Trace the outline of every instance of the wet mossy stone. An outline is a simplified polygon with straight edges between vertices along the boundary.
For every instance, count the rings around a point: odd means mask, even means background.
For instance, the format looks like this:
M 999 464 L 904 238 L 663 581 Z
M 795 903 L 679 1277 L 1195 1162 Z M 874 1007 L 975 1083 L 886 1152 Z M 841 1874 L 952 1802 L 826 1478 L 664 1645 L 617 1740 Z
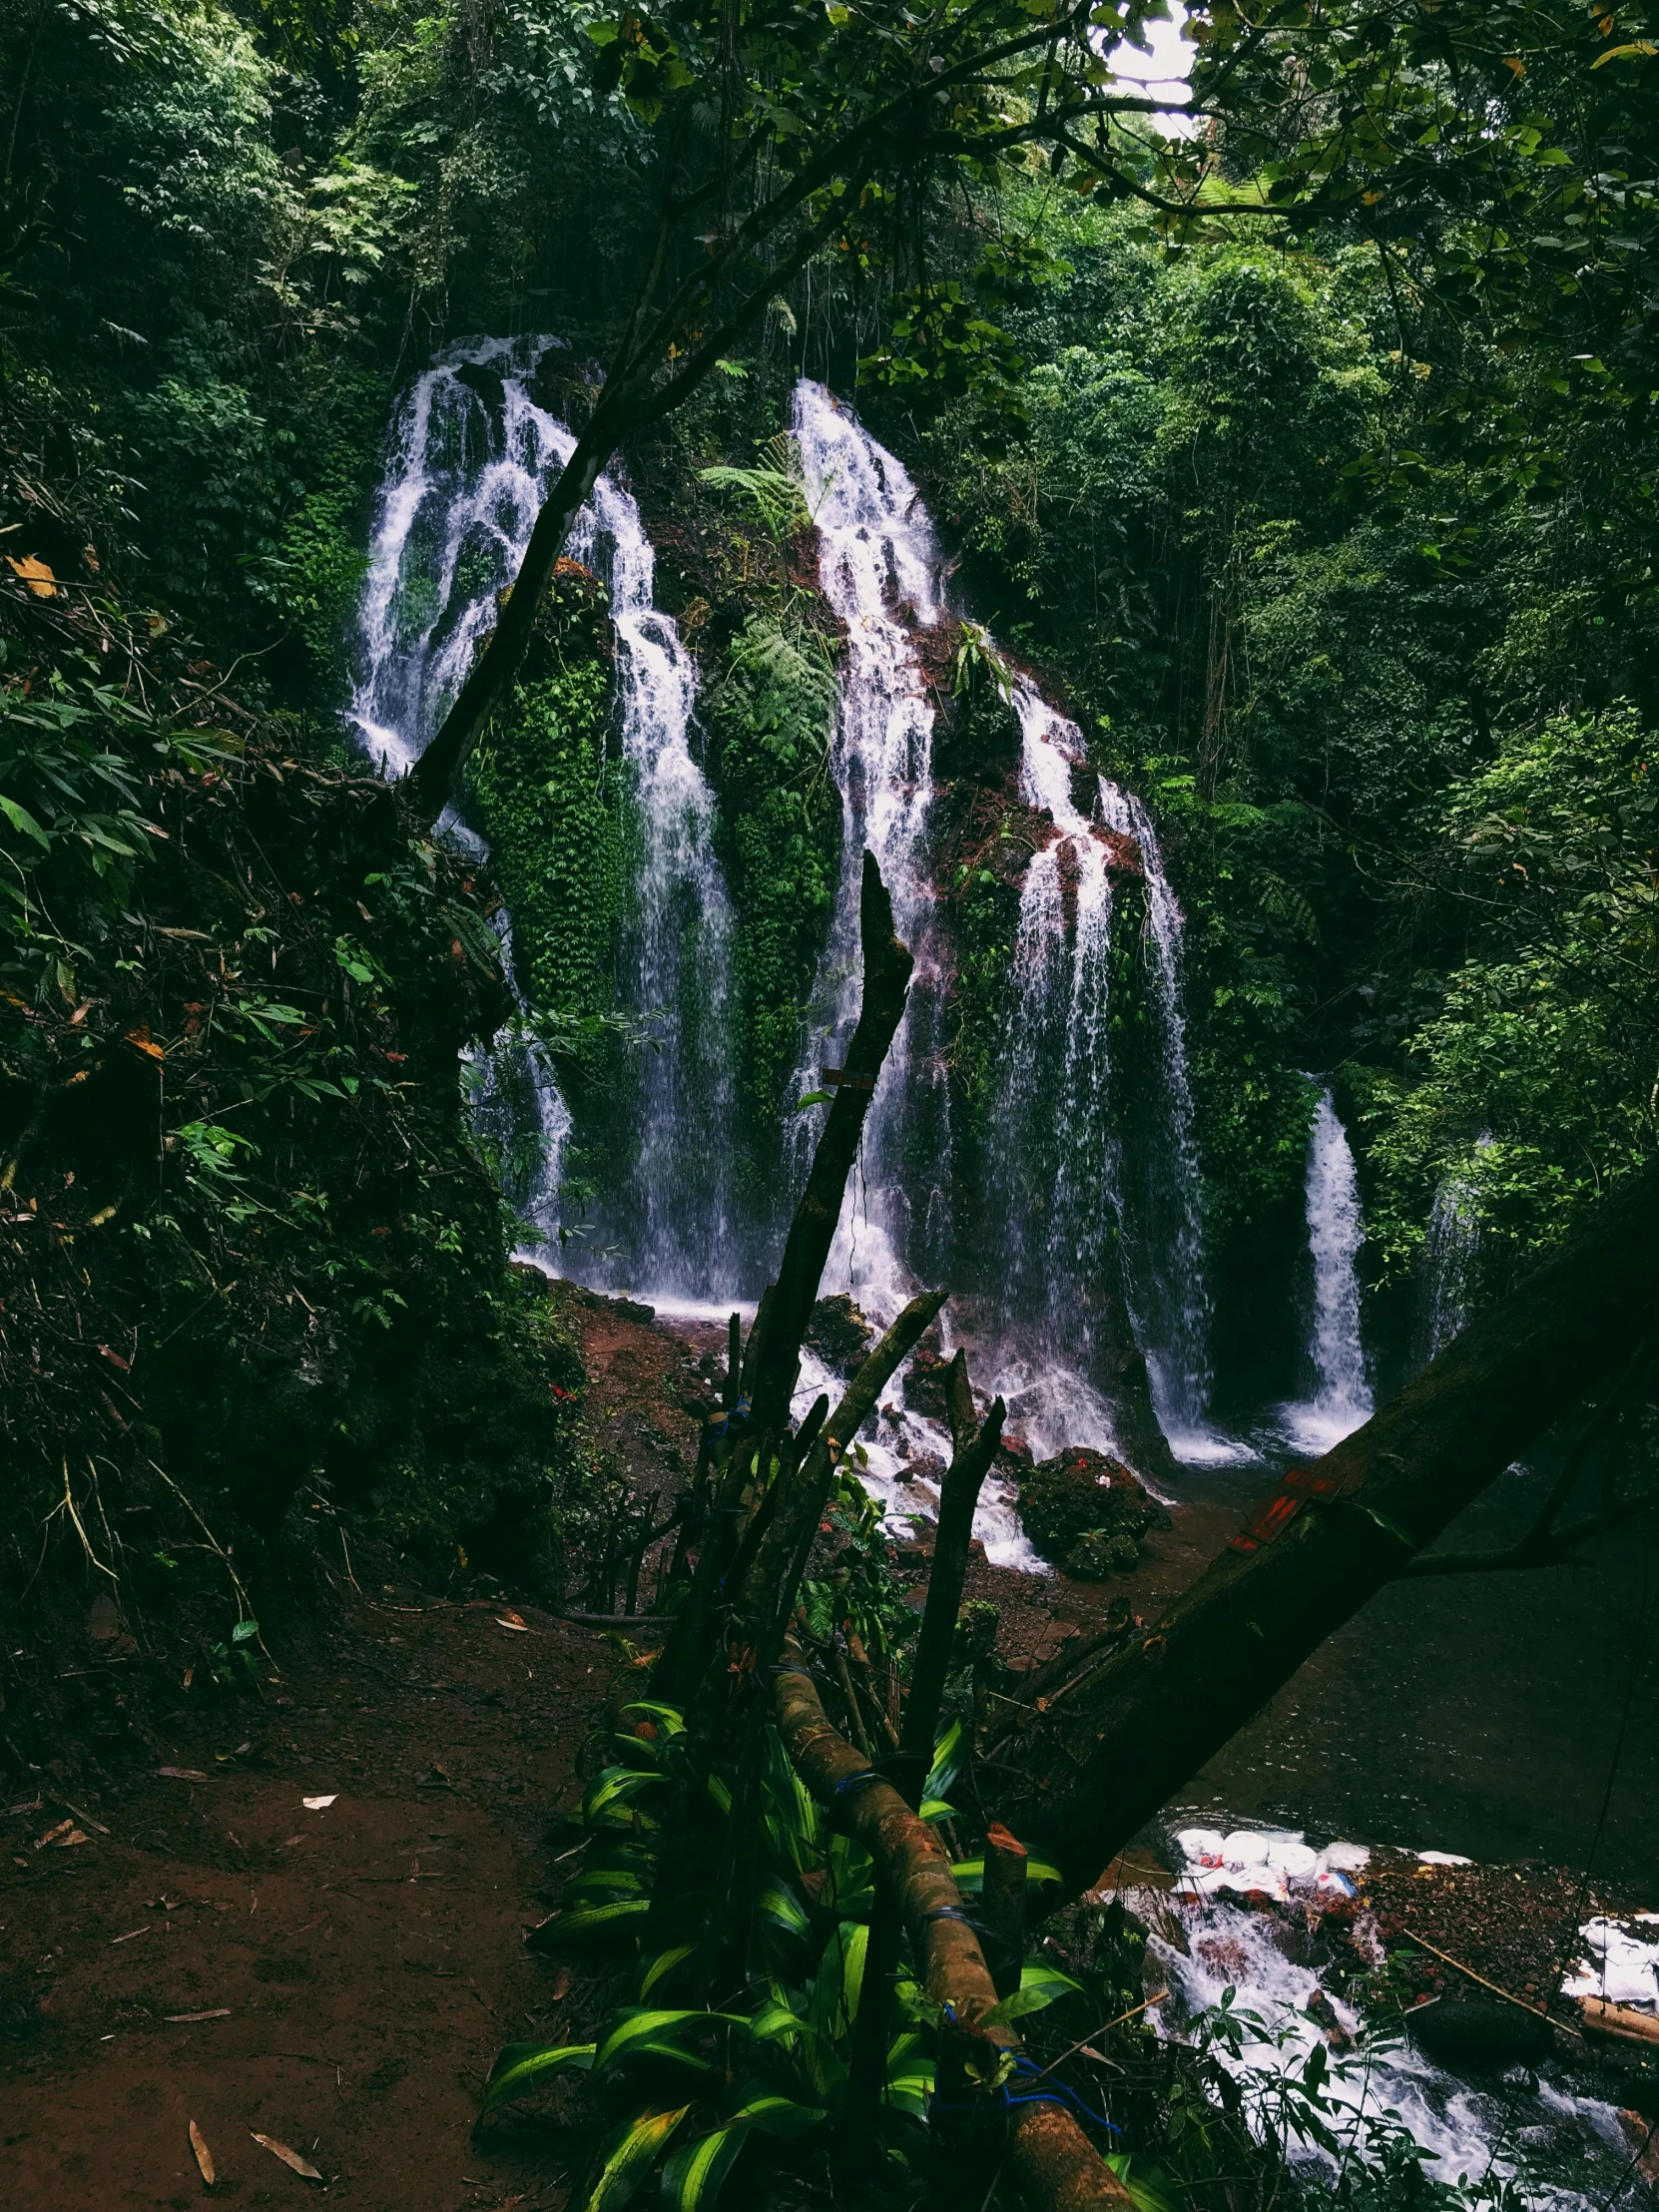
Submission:
M 1028 1469 L 1020 1479 L 1019 1509 L 1022 1525 L 1035 1550 L 1079 1580 L 1101 1580 L 1113 1572 L 1131 1569 L 1138 1561 L 1140 1540 L 1149 1528 L 1167 1524 L 1168 1515 L 1124 1463 L 1092 1447 L 1074 1446 Z
M 864 1361 L 876 1334 L 848 1293 L 821 1298 L 814 1307 L 804 1341 L 833 1373 L 849 1378 Z

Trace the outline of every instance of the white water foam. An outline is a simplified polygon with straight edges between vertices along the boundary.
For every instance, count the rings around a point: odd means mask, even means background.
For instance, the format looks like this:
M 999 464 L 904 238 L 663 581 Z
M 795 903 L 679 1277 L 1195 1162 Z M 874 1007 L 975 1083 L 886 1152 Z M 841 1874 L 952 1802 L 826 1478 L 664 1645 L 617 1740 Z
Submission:
M 1311 1399 L 1282 1407 L 1279 1414 L 1289 1440 L 1297 1450 L 1324 1453 L 1368 1419 L 1375 1408 L 1361 1329 L 1361 1294 L 1356 1262 L 1365 1235 L 1353 1152 L 1329 1088 L 1322 1090 L 1309 1142 L 1305 1178 L 1305 1205 L 1314 1282 L 1309 1352 L 1317 1386 Z
M 1179 2034 L 1232 1990 L 1236 2012 L 1255 2015 L 1237 2060 L 1215 2051 L 1243 2081 L 1260 2130 L 1273 2129 L 1272 2097 L 1263 2093 L 1260 2076 L 1299 2072 L 1328 2037 L 1306 2006 L 1319 1995 L 1348 2036 L 1360 2038 L 1363 2023 L 1341 1995 L 1327 1989 L 1315 1967 L 1296 1962 L 1300 1933 L 1284 1915 L 1228 1902 L 1225 1891 L 1293 1902 L 1346 1891 L 1371 1855 L 1363 1845 L 1335 1844 L 1315 1853 L 1299 1831 L 1210 1831 L 1182 1830 L 1172 1841 L 1184 1872 L 1173 1899 L 1146 1893 L 1149 1972 L 1153 1961 L 1171 1996 L 1151 2014 L 1160 2034 Z M 1501 2094 L 1460 2081 L 1407 2043 L 1336 2060 L 1326 2090 L 1339 2109 L 1332 2131 L 1364 2144 L 1372 2118 L 1392 2111 L 1428 2154 L 1427 2171 L 1446 2183 L 1511 2172 L 1521 2105 L 1535 2098 L 1537 2118 L 1570 2123 L 1578 2132 L 1627 2157 L 1611 2106 L 1550 2080 L 1505 2085 Z M 1593 2200 L 1553 2187 L 1539 2194 L 1560 2206 L 1586 2206 Z M 1325 2153 L 1291 2141 L 1293 2162 L 1328 2166 Z M 1186 1950 L 1158 1930 L 1172 1911 L 1182 1925 Z M 1448 1856 L 1423 1852 L 1424 1864 Z

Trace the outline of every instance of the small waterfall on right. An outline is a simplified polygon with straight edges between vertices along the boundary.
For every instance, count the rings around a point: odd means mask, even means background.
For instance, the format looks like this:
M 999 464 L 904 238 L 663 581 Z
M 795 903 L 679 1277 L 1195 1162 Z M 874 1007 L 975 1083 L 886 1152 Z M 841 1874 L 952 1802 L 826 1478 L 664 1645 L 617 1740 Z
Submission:
M 1296 1448 L 1324 1452 L 1369 1418 L 1375 1406 L 1361 1331 L 1361 1294 L 1356 1262 L 1365 1235 L 1353 1152 L 1329 1087 L 1321 1092 L 1308 1145 L 1305 1184 L 1307 1223 L 1314 1278 L 1309 1353 L 1317 1383 L 1313 1398 L 1281 1409 Z
M 1468 1319 L 1475 1286 L 1475 1271 L 1481 1236 L 1479 1205 L 1472 1172 L 1467 1168 L 1444 1175 L 1434 1194 L 1421 1258 L 1419 1300 L 1413 1350 L 1415 1369 L 1425 1366 L 1458 1335 Z M 1493 1139 L 1483 1130 L 1473 1143 L 1476 1155 L 1489 1149 Z

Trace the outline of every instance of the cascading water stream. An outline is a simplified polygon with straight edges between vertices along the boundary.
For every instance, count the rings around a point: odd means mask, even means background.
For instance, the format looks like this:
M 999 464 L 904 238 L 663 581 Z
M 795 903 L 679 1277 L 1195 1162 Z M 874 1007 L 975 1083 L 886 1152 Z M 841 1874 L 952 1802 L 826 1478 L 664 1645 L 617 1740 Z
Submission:
M 1160 1423 L 1179 1457 L 1208 1461 L 1234 1453 L 1206 1424 L 1212 1380 L 1209 1350 L 1211 1310 L 1204 1265 L 1201 1176 L 1195 1136 L 1182 997 L 1181 964 L 1183 921 L 1150 818 L 1138 797 L 1101 777 L 1098 804 L 1106 827 L 1132 839 L 1140 854 L 1145 884 L 1145 933 L 1155 1021 L 1158 1109 L 1152 1140 L 1140 1148 L 1136 1194 L 1130 1197 L 1124 1246 L 1126 1291 L 1148 1363 L 1153 1397 Z
M 1305 1179 L 1306 1213 L 1314 1279 L 1309 1351 L 1316 1378 L 1315 1395 L 1305 1402 L 1285 1407 L 1282 1412 L 1292 1441 L 1300 1450 L 1325 1451 L 1369 1418 L 1374 1405 L 1361 1330 L 1361 1297 L 1356 1261 L 1365 1236 L 1353 1153 L 1329 1088 L 1322 1092 L 1309 1141 Z
M 820 588 L 848 633 L 832 757 L 842 802 L 841 878 L 821 975 L 821 996 L 833 1005 L 828 1025 L 816 1016 L 799 1078 L 803 1091 L 819 1087 L 818 1053 L 826 1030 L 843 1048 L 855 1021 L 861 993 L 857 905 L 863 850 L 873 852 L 892 900 L 897 933 L 917 958 L 908 1008 L 871 1101 L 861 1157 L 827 1271 L 826 1289 L 849 1289 L 871 1314 L 888 1320 L 910 1292 L 913 1270 L 929 1270 L 948 1187 L 948 1125 L 944 1074 L 934 1052 L 938 981 L 923 841 L 933 793 L 931 751 L 933 721 L 911 625 L 930 626 L 941 618 L 939 563 L 928 518 L 908 474 L 822 385 L 805 379 L 797 385 L 792 418 L 808 501 L 820 534 Z M 797 1130 L 799 1181 L 816 1132 L 803 1122 Z
M 1117 1230 L 1122 1226 L 1129 1311 L 1146 1352 L 1159 1419 L 1188 1458 L 1234 1455 L 1204 1424 L 1210 1386 L 1198 1172 L 1180 993 L 1181 919 L 1150 820 L 1137 800 L 1088 770 L 1081 735 L 1022 679 L 1012 695 L 1022 731 L 1021 797 L 1052 820 L 1057 833 L 1028 863 L 1012 967 L 1014 1002 L 993 1113 L 987 1183 L 997 1230 L 1004 1329 L 992 1355 L 1020 1424 L 1039 1449 L 1112 1440 L 1110 1406 L 1088 1379 Z M 918 954 L 909 1010 L 871 1105 L 860 1178 L 844 1210 L 826 1283 L 852 1292 L 876 1319 L 889 1319 L 918 1276 L 937 1272 L 950 1255 L 932 1226 L 946 1212 L 949 1154 L 945 1080 L 939 1054 L 940 981 L 926 845 L 933 718 L 914 633 L 945 616 L 938 553 L 924 508 L 908 474 L 821 384 L 798 384 L 792 424 L 821 544 L 821 588 L 848 631 L 834 758 L 843 801 L 843 874 L 823 975 L 835 1007 L 830 1034 L 844 1041 L 858 1007 L 857 885 L 863 847 L 873 849 L 892 894 L 899 933 Z M 1114 833 L 1138 851 L 1145 883 L 1160 1095 L 1134 1179 L 1124 1178 L 1109 1120 L 1108 1008 L 1113 900 L 1108 860 Z M 1093 820 L 1073 797 L 1075 774 L 1095 786 Z M 804 1089 L 818 1085 L 811 1060 L 800 1070 Z
M 728 1178 L 731 1077 L 726 1037 L 731 971 L 731 907 L 713 849 L 714 798 L 690 748 L 696 673 L 672 620 L 653 607 L 654 555 L 635 501 L 611 476 L 603 476 L 573 529 L 566 551 L 606 575 L 617 642 L 621 756 L 631 769 L 639 844 L 638 893 L 619 948 L 619 999 L 631 1013 L 656 1020 L 655 1050 L 642 1054 L 634 1112 L 637 1170 L 604 1206 L 591 1246 L 628 1281 L 710 1296 L 736 1289 L 742 1269 L 731 1232 Z M 493 620 L 496 595 L 515 578 L 546 488 L 575 445 L 573 433 L 533 399 L 531 381 L 555 339 L 473 340 L 448 348 L 413 384 L 394 425 L 358 621 L 358 671 L 349 714 L 366 749 L 397 775 L 418 757 Z M 558 1179 L 571 1117 L 542 1052 L 517 1045 L 520 1063 L 482 1078 L 484 1094 L 502 1100 L 529 1085 L 543 1142 L 541 1170 L 524 1185 L 522 1212 L 545 1237 L 559 1231 Z

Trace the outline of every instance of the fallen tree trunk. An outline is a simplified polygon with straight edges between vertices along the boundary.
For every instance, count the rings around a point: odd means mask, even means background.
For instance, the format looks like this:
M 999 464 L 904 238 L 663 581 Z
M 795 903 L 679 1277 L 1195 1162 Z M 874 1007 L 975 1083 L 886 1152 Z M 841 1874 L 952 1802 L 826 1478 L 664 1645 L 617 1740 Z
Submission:
M 943 1845 L 900 1795 L 830 1723 L 800 1647 L 791 1645 L 775 1678 L 774 1707 L 780 1734 L 799 1773 L 843 1831 L 862 1844 L 897 1897 L 924 1988 L 952 2022 L 937 2068 L 941 2088 L 982 2084 L 988 2101 L 1020 2044 L 1012 2028 L 988 2018 L 999 2002 L 995 1983 L 965 1913 Z M 1009 2161 L 1024 2201 L 1037 2212 L 1133 2212 L 1129 2192 L 1091 2146 L 1074 2117 L 1059 2102 L 1023 2101 L 1006 2105 Z
M 1650 1173 L 1609 1196 L 1573 1240 L 1504 1300 L 1476 1320 L 1383 1409 L 1310 1468 L 1294 1470 L 1204 1573 L 1153 1625 L 1117 1651 L 1098 1652 L 1070 1681 L 1060 1708 L 1013 1716 L 993 1751 L 1002 1764 L 997 1793 L 1007 1825 L 1026 1843 L 1044 1845 L 1061 1867 L 1068 1896 L 1084 1891 L 1134 1835 L 1376 1591 L 1407 1570 L 1422 1548 L 1613 1366 L 1634 1356 L 1655 1325 L 1654 1253 L 1659 1249 L 1659 1175 Z

